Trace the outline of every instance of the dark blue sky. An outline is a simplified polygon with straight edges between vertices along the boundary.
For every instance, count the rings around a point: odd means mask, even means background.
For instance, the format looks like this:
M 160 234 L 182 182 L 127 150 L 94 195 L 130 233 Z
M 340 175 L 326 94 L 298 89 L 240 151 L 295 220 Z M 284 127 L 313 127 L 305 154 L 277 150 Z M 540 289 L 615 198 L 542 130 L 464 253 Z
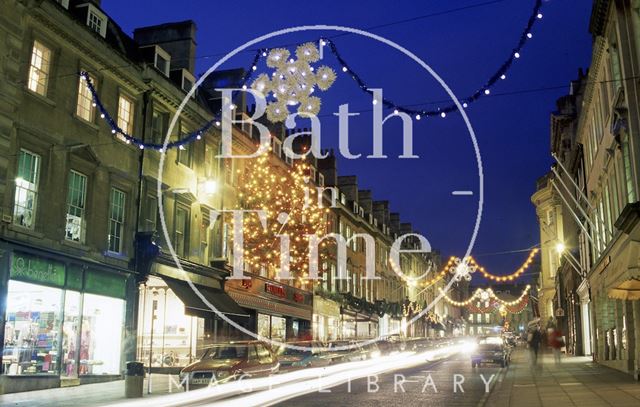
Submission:
M 299 25 L 322 24 L 340 25 L 363 29 L 428 14 L 440 15 L 370 30 L 411 50 L 433 68 L 447 83 L 459 98 L 464 98 L 481 86 L 507 58 L 516 44 L 534 5 L 535 0 L 384 1 L 374 0 L 365 2 L 325 1 L 302 2 L 282 1 L 188 1 L 180 2 L 104 0 L 102 6 L 129 34 L 137 27 L 187 19 L 193 19 L 198 27 L 198 72 L 204 72 L 221 56 L 247 41 L 275 30 Z M 543 19 L 533 28 L 533 36 L 505 79 L 492 88 L 492 95 L 472 104 L 467 111 L 478 139 L 485 176 L 485 203 L 479 235 L 473 252 L 488 271 L 498 274 L 509 274 L 526 259 L 526 253 L 487 255 L 482 254 L 524 249 L 540 242 L 534 207 L 530 202 L 536 179 L 547 171 L 551 162 L 549 155 L 549 113 L 555 109 L 555 100 L 568 91 L 569 80 L 576 78 L 578 67 L 588 67 L 592 43 L 588 30 L 591 2 L 584 0 L 552 0 L 543 2 Z M 477 205 L 478 180 L 476 162 L 469 135 L 459 114 L 451 114 L 444 119 L 436 118 L 414 122 L 414 145 L 418 160 L 340 160 L 339 170 L 342 175 L 358 174 L 360 187 L 374 190 L 374 199 L 390 199 L 392 211 L 400 212 L 402 221 L 411 222 L 444 256 L 464 254 L 473 229 Z M 416 64 L 398 52 L 371 40 L 353 34 L 334 38 L 343 57 L 370 87 L 383 88 L 385 96 L 401 104 L 425 103 L 426 107 L 438 106 L 437 101 L 448 100 L 445 92 Z M 324 103 L 321 111 L 323 147 L 337 147 L 337 119 L 330 115 L 340 104 L 348 103 L 352 111 L 371 110 L 371 101 L 340 68 L 335 58 L 329 54 L 322 62 L 338 71 L 338 79 L 330 90 L 320 94 Z M 365 111 L 351 123 L 351 150 L 366 156 L 371 150 L 371 113 Z M 397 157 L 401 149 L 400 125 L 389 124 L 385 126 L 385 150 L 390 157 Z M 280 37 L 263 44 L 271 46 L 318 39 L 323 33 L 313 32 Z M 246 52 L 234 58 L 224 68 L 247 67 L 254 53 Z M 474 190 L 474 197 L 452 197 L 452 190 Z M 440 12 L 474 5 L 480 6 L 447 13 Z M 261 63 L 258 72 L 269 69 Z

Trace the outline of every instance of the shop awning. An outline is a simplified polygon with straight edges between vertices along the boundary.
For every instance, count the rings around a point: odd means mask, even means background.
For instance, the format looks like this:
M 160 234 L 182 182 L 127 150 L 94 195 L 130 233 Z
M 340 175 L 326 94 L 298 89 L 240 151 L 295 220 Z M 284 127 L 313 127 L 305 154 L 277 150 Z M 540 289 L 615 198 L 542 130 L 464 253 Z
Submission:
M 186 314 L 203 318 L 210 318 L 216 314 L 198 295 L 187 282 L 170 278 L 163 278 L 169 287 L 184 304 Z M 249 317 L 248 313 L 239 306 L 228 294 L 221 290 L 199 285 L 194 285 L 198 290 L 210 304 L 214 306 L 217 310 L 225 315 L 243 317 Z
M 636 278 L 632 278 L 625 281 L 616 287 L 609 290 L 608 294 L 609 298 L 624 300 L 640 300 L 640 279 Z

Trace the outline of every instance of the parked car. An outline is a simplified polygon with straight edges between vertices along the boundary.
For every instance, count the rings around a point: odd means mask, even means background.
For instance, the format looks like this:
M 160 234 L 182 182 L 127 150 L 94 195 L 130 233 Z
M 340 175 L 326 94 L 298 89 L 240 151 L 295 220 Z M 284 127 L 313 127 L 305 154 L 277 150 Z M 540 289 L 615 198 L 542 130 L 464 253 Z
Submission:
M 329 352 L 337 355 L 336 359 L 343 362 L 358 361 L 367 359 L 367 352 L 355 341 L 340 340 L 342 341 L 332 341 L 328 343 Z
M 268 345 L 259 341 L 241 341 L 214 345 L 205 349 L 199 360 L 183 368 L 180 373 L 180 381 L 186 390 L 208 386 L 215 383 L 222 383 L 244 377 L 266 376 L 278 372 L 279 366 L 277 358 Z
M 321 367 L 330 365 L 338 360 L 339 356 L 334 353 L 323 351 L 324 344 L 317 341 L 304 341 L 300 342 L 292 342 L 287 344 L 299 347 L 310 348 L 309 350 L 298 349 L 286 346 L 282 346 L 277 350 L 277 355 L 281 370 L 287 370 L 306 367 Z
M 508 366 L 510 359 L 510 351 L 509 347 L 505 345 L 503 339 L 498 336 L 490 336 L 488 337 L 484 337 L 479 339 L 477 347 L 471 354 L 471 361 L 472 367 L 477 367 L 484 363 L 494 363 L 498 364 L 502 367 Z

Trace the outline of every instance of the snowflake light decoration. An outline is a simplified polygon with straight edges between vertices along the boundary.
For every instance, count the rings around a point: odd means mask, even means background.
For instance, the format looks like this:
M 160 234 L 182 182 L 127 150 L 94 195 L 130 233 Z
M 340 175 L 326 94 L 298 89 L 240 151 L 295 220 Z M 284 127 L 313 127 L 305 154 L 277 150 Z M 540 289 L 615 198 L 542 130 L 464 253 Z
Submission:
M 309 42 L 298 46 L 295 53 L 296 58 L 290 58 L 290 52 L 284 48 L 274 48 L 268 53 L 266 63 L 268 67 L 276 69 L 271 75 L 265 74 L 259 75 L 250 86 L 266 96 L 270 94 L 275 100 L 267 103 L 266 113 L 268 119 L 272 122 L 283 122 L 289 114 L 289 108 L 297 106 L 298 113 L 305 113 L 317 116 L 321 106 L 321 98 L 312 95 L 316 87 L 324 92 L 330 88 L 336 78 L 335 72 L 329 66 L 322 66 L 316 69 L 311 64 L 320 60 L 320 52 L 314 43 Z
M 453 277 L 455 281 L 460 281 L 463 279 L 469 282 L 472 278 L 472 274 L 477 270 L 477 266 L 471 263 L 465 259 L 456 258 L 454 261 L 455 265 L 450 269 L 454 276 Z

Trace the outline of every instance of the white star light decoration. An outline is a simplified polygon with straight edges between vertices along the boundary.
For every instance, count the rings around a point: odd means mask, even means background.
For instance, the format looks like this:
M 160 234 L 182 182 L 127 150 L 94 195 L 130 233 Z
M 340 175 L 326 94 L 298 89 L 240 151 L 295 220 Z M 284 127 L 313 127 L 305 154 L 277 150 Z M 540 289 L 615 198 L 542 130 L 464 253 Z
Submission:
M 276 70 L 270 75 L 264 74 L 259 75 L 252 84 L 251 87 L 267 96 L 271 94 L 275 100 L 267 103 L 266 113 L 268 119 L 272 122 L 283 122 L 289 114 L 289 107 L 297 107 L 298 113 L 304 113 L 315 115 L 320 111 L 321 99 L 315 96 L 311 96 L 316 87 L 324 92 L 330 88 L 336 78 L 335 72 L 329 66 L 322 66 L 316 69 L 310 64 L 320 60 L 320 52 L 314 43 L 306 43 L 298 46 L 295 53 L 296 59 L 290 57 L 290 52 L 284 48 L 277 48 L 270 50 L 267 56 L 267 66 Z
M 467 260 L 456 258 L 455 261 L 455 266 L 451 268 L 451 271 L 454 275 L 454 281 L 460 281 L 464 279 L 469 282 L 472 278 L 472 274 L 477 270 L 477 266 L 470 264 Z

